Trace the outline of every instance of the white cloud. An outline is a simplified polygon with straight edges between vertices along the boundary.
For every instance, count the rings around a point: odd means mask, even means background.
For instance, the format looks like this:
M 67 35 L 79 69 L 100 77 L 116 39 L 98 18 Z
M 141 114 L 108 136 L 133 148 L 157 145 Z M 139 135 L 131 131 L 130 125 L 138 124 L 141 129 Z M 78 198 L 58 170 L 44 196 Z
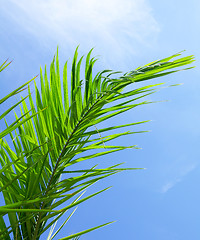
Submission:
M 175 179 L 175 180 L 167 182 L 167 183 L 162 186 L 161 193 L 165 193 L 172 188 L 179 182 L 182 180 L 180 179 Z
M 158 24 L 152 14 L 152 9 L 145 0 L 76 0 L 28 0 L 9 0 L 12 4 L 12 9 L 10 3 L 4 4 L 4 9 L 19 25 L 21 27 L 44 43 L 49 44 L 49 39 L 50 39 L 58 44 L 62 43 L 63 44 L 72 46 L 80 43 L 83 47 L 102 46 L 107 50 L 112 49 L 119 53 L 124 50 L 137 51 L 137 44 L 146 45 L 146 46 L 154 41 L 160 29 Z
M 193 164 L 195 163 L 191 164 L 187 166 L 185 166 L 180 169 L 178 175 L 179 175 L 178 179 L 177 177 L 172 180 L 169 181 L 163 185 L 161 189 L 161 193 L 165 193 L 171 189 L 178 183 L 182 181 L 184 177 L 194 170 L 197 166 L 197 164 Z

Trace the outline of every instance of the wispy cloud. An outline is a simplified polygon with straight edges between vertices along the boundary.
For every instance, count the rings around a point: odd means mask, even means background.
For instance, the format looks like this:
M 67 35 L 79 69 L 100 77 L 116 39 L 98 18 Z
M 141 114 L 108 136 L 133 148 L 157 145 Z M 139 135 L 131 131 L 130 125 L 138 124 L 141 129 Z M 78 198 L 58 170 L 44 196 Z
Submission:
M 102 46 L 106 49 L 112 49 L 119 53 L 123 50 L 137 51 L 137 44 L 147 45 L 151 42 L 153 42 L 160 30 L 158 24 L 153 16 L 151 7 L 149 5 L 146 0 L 77 0 L 32 0 L 28 1 L 24 0 L 9 0 L 7 4 L 3 4 L 4 11 L 5 11 L 18 23 L 21 28 L 30 33 L 44 43 L 49 43 L 49 39 L 60 44 L 61 42 L 71 46 L 81 43 L 83 47 Z
M 161 189 L 161 193 L 165 193 L 171 189 L 178 183 L 182 181 L 186 175 L 187 175 L 194 170 L 197 166 L 198 165 L 194 163 L 189 165 L 188 165 L 181 168 L 178 173 L 179 177 L 177 177 L 172 180 L 168 181 L 163 185 Z
M 161 191 L 161 193 L 165 193 L 172 188 L 179 182 L 182 180 L 180 179 L 177 179 L 170 181 L 163 185 Z

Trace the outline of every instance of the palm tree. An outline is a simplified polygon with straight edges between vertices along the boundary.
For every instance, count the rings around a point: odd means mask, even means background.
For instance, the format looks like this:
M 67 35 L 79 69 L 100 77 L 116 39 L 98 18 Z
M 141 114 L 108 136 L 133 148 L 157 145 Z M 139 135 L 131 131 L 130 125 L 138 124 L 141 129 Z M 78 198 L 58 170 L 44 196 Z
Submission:
M 86 56 L 84 81 L 82 80 L 80 71 L 83 57 L 78 60 L 78 47 L 72 61 L 70 90 L 68 90 L 68 81 L 67 62 L 64 64 L 62 82 L 59 68 L 58 51 L 50 67 L 50 75 L 48 79 L 46 67 L 44 73 L 40 69 L 40 91 L 35 82 L 35 102 L 32 97 L 30 86 L 28 86 L 28 102 L 23 98 L 0 117 L 4 118 L 7 113 L 20 104 L 21 114 L 19 118 L 15 112 L 15 122 L 6 128 L 1 134 L 0 161 L 1 165 L 0 174 L 0 189 L 6 205 L 0 207 L 0 239 L 10 240 L 16 239 L 38 240 L 44 232 L 50 228 L 48 239 L 54 239 L 57 234 L 68 221 L 76 209 L 76 206 L 108 189 L 101 190 L 85 197 L 82 196 L 85 190 L 96 182 L 114 174 L 128 169 L 122 167 L 118 164 L 100 170 L 96 165 L 90 168 L 80 169 L 78 163 L 94 158 L 129 148 L 138 148 L 134 146 L 117 146 L 109 145 L 109 142 L 122 136 L 136 133 L 130 131 L 110 133 L 110 131 L 134 126 L 145 122 L 127 123 L 122 125 L 99 128 L 99 124 L 117 115 L 149 102 L 141 99 L 155 92 L 162 83 L 137 87 L 136 83 L 167 75 L 182 70 L 181 67 L 193 62 L 193 56 L 181 57 L 179 53 L 158 61 L 153 62 L 128 73 L 123 74 L 109 70 L 103 70 L 94 75 L 93 69 L 96 59 L 91 57 L 92 49 Z M 63 238 L 61 239 L 79 239 L 79 236 L 111 223 L 107 223 Z M 65 214 L 67 215 L 65 221 L 56 232 L 52 232 L 57 221 Z M 9 96 L 19 92 L 26 85 L 24 85 Z M 125 88 L 131 84 L 135 89 Z M 12 141 L 8 140 L 8 132 Z

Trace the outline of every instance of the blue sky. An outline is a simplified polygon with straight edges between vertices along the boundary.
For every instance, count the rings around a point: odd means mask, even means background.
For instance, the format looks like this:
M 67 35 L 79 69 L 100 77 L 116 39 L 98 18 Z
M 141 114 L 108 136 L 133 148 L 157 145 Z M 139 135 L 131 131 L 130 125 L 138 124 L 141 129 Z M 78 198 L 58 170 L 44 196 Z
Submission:
M 127 0 L 51 0 L 47 1 L 43 0 L 27 1 L 8 0 L 1 1 L 0 16 L 0 30 L 1 34 L 0 43 L 1 62 L 9 57 L 13 62 L 9 69 L 1 73 L 1 96 L 9 92 L 39 73 L 39 67 L 49 66 L 58 44 L 61 62 L 72 58 L 76 46 L 80 43 L 79 54 L 85 54 L 93 47 L 95 47 L 94 54 L 99 60 L 96 66 L 97 70 L 110 68 L 114 70 L 130 71 L 149 62 L 169 56 L 182 50 L 186 50 L 185 55 L 195 54 L 197 68 L 165 77 L 156 82 L 179 83 L 185 83 L 181 86 L 163 89 L 149 98 L 151 100 L 170 100 L 166 102 L 161 102 L 145 106 L 132 111 L 112 121 L 121 122 L 152 120 L 152 121 L 136 129 L 151 130 L 151 132 L 124 138 L 122 143 L 141 146 L 143 150 L 127 150 L 99 160 L 107 164 L 126 161 L 128 167 L 143 167 L 147 170 L 124 172 L 106 180 L 87 192 L 113 185 L 112 189 L 81 205 L 69 223 L 61 233 L 59 238 L 112 220 L 118 220 L 114 224 L 83 236 L 81 240 L 124 239 L 143 240 L 147 239 L 158 240 L 184 240 L 200 238 L 200 210 L 199 206 L 200 198 L 199 183 L 200 177 L 200 150 L 199 146 L 200 126 L 200 98 L 199 91 L 200 87 L 199 48 L 200 35 L 198 31 L 200 23 L 200 2 L 196 0 L 185 1 Z

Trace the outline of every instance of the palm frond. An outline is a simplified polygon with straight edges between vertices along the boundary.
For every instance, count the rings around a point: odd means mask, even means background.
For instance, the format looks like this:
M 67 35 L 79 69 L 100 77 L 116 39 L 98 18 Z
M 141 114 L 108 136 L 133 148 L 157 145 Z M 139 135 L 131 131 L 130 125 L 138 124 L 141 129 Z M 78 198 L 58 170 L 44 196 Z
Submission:
M 17 94 L 26 89 L 29 83 L 35 80 L 36 76 L 24 84 L 7 95 L 1 99 L 0 100 L 0 104 L 4 103 L 7 100 Z M 0 139 L 1 139 L 11 132 L 18 128 L 18 127 L 24 123 L 23 121 L 19 123 L 18 121 L 14 121 L 9 127 L 7 124 L 7 128 L 0 132 Z M 2 114 L 0 116 L 0 120 L 7 116 L 10 112 L 22 103 L 28 96 L 26 96 L 19 101 L 8 109 Z M 0 65 L 0 72 L 4 70 L 5 68 L 9 66 L 12 61 L 11 61 L 7 63 L 8 59 L 7 60 L 3 62 L 4 63 Z M 20 117 L 22 118 L 29 112 L 27 111 Z M 30 118 L 32 117 L 34 116 L 30 116 Z
M 25 100 L 21 100 L 21 117 L 16 116 L 15 128 L 17 126 L 18 131 L 13 132 L 14 128 L 10 128 L 8 132 L 13 143 L 9 145 L 4 138 L 0 141 L 0 159 L 1 168 L 0 173 L 0 188 L 5 200 L 5 206 L 0 206 L 0 239 L 10 239 L 11 233 L 14 239 L 29 239 L 34 240 L 39 239 L 42 234 L 54 224 L 66 213 L 69 217 L 55 233 L 51 232 L 48 239 L 53 239 L 57 233 L 65 224 L 71 216 L 70 210 L 107 189 L 102 190 L 83 198 L 79 199 L 80 194 L 96 182 L 121 171 L 134 169 L 121 168 L 117 165 L 98 169 L 94 166 L 87 169 L 79 169 L 78 163 L 118 151 L 130 148 L 136 149 L 138 146 L 120 146 L 106 145 L 110 141 L 126 135 L 138 133 L 138 131 L 127 131 L 120 133 L 109 134 L 110 131 L 130 127 L 147 122 L 128 123 L 99 129 L 98 124 L 134 108 L 150 103 L 142 99 L 155 92 L 161 84 L 152 84 L 137 88 L 137 83 L 159 77 L 190 68 L 179 68 L 194 62 L 193 56 L 181 57 L 180 53 L 144 66 L 118 77 L 119 73 L 108 70 L 103 70 L 95 75 L 92 70 L 97 59 L 91 58 L 92 50 L 87 54 L 85 63 L 84 82 L 81 78 L 81 65 L 83 61 L 83 56 L 78 61 L 78 47 L 74 55 L 71 72 L 71 84 L 68 88 L 67 65 L 66 61 L 63 71 L 63 82 L 61 80 L 58 56 L 58 51 L 50 67 L 50 75 L 48 79 L 46 67 L 44 73 L 40 70 L 41 89 L 35 84 L 35 93 L 36 99 L 34 103 L 29 87 L 29 104 L 31 108 L 31 115 Z M 72 239 L 111 223 L 107 223 L 69 236 L 61 239 Z M 6 214 L 9 218 L 10 227 L 3 221 Z M 133 85 L 134 89 L 130 91 L 129 85 Z M 101 136 L 102 132 L 106 136 Z

